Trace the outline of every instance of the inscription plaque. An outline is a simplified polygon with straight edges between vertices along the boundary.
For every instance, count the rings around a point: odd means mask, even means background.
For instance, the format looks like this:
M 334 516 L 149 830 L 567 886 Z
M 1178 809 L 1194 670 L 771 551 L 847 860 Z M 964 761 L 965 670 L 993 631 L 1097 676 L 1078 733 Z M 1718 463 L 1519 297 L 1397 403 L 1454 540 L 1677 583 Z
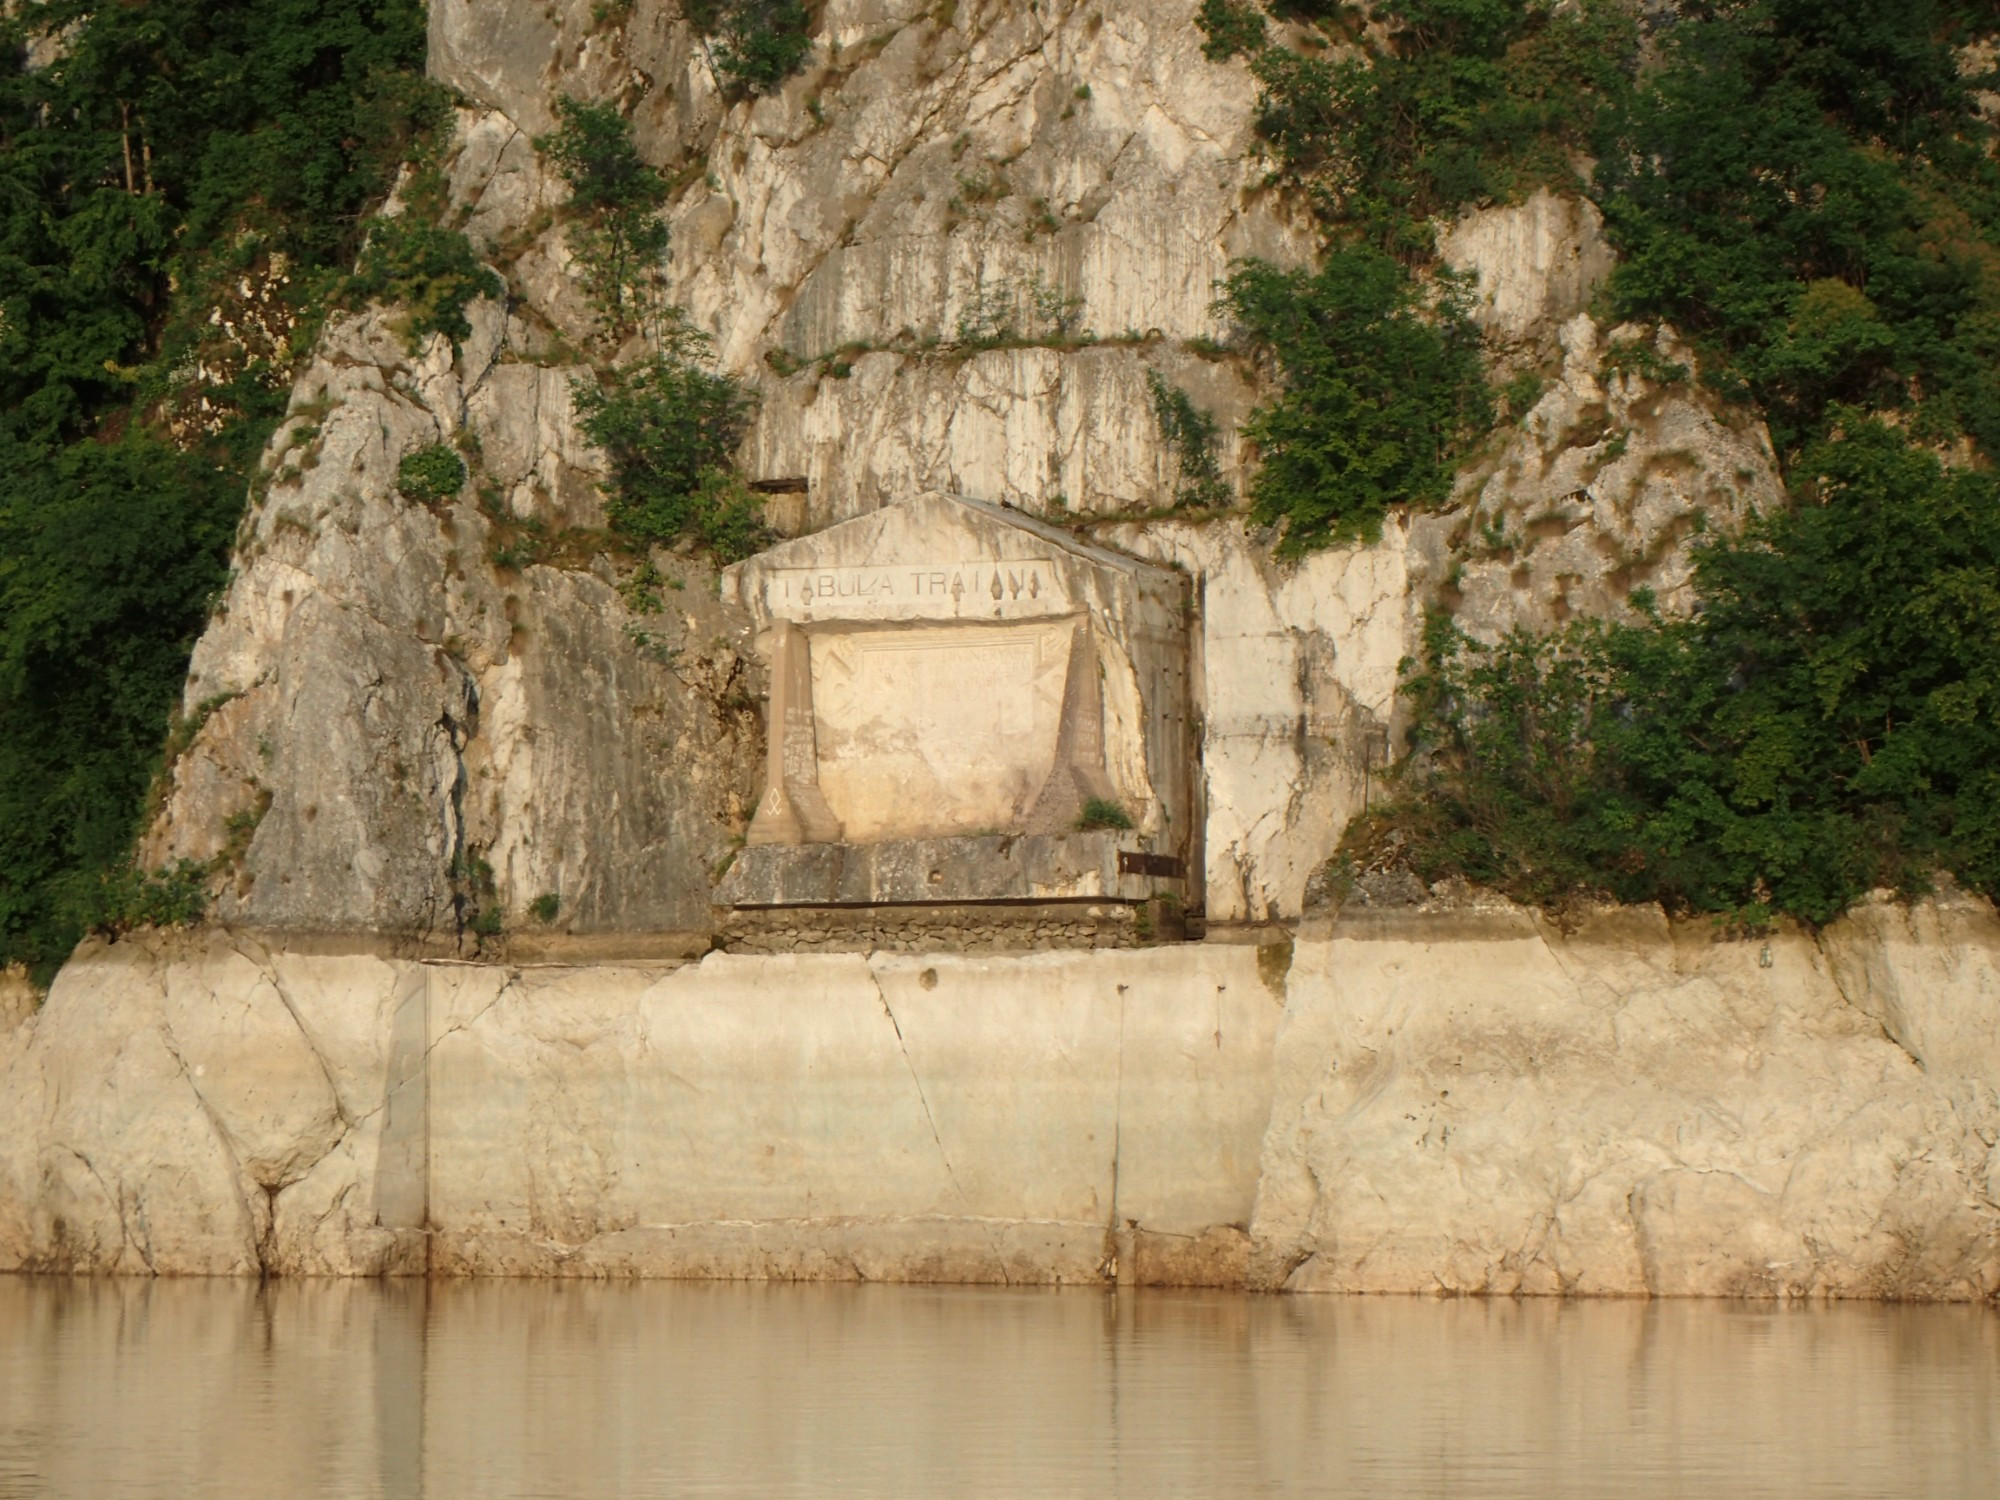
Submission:
M 1182 876 L 1192 818 L 1186 715 L 1189 590 L 1184 577 L 1005 509 L 941 494 L 904 500 L 777 545 L 726 570 L 722 592 L 747 610 L 771 682 L 765 779 L 745 843 L 798 851 L 760 853 L 734 892 L 750 905 L 794 905 L 876 891 L 883 900 L 1146 899 L 1150 881 Z M 1117 836 L 1078 828 L 1092 800 L 1113 802 L 1131 823 Z
M 773 616 L 808 621 L 835 619 L 960 617 L 974 619 L 1006 619 L 1064 614 L 1072 607 L 1059 573 L 1049 559 L 989 560 L 985 559 L 868 566 L 768 569 L 764 576 L 764 602 Z
M 896 630 L 841 630 L 813 636 L 812 653 L 819 786 L 852 841 L 1014 828 L 1050 773 L 1068 664 L 1070 628 L 1065 622 L 1018 625 L 971 624 Z

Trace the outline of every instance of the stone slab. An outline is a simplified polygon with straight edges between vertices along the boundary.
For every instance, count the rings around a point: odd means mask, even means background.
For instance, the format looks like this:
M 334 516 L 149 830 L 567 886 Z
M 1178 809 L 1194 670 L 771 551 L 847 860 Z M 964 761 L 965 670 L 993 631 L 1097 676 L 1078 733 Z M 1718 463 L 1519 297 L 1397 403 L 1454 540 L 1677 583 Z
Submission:
M 1121 873 L 1119 853 L 1148 853 L 1151 842 L 1129 832 L 1096 831 L 1045 835 L 998 835 L 908 840 L 868 845 L 828 844 L 750 846 L 740 850 L 715 890 L 718 902 L 735 907 L 836 906 L 988 902 L 1117 901 L 1138 902 L 1181 887 L 1176 879 Z
M 723 597 L 747 610 L 771 673 L 766 779 L 746 840 L 751 844 L 864 844 L 994 833 L 1047 833 L 1070 827 L 1093 799 L 1116 802 L 1160 847 L 1195 856 L 1189 643 L 1192 586 L 1184 574 L 1095 546 L 1015 512 L 952 495 L 924 494 L 767 550 L 728 568 L 720 581 Z M 930 899 L 981 900 L 971 888 L 930 893 Z

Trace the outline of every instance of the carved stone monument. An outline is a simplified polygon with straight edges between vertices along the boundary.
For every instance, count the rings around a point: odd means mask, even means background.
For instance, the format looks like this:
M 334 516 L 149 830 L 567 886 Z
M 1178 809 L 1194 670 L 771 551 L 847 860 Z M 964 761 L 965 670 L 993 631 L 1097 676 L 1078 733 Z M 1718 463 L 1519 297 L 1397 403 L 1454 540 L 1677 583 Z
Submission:
M 740 908 L 1026 902 L 1137 902 L 1182 891 L 1196 841 L 1188 687 L 1189 585 L 1184 575 L 1099 548 L 1012 511 L 954 497 L 928 494 L 770 549 L 727 570 L 721 587 L 752 614 L 771 680 L 766 781 L 745 844 L 716 891 L 720 903 Z

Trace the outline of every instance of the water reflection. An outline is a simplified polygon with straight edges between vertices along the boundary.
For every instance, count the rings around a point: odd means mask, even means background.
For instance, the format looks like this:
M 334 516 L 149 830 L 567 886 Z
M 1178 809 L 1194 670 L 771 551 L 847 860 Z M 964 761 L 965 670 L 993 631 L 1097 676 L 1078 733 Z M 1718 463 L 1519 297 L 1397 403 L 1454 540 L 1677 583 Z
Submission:
M 644 1284 L 67 1282 L 0 1278 L 0 1496 L 413 1497 L 808 1496 L 1219 1496 L 1978 1495 L 2000 1494 L 2000 1317 L 1977 1308 L 1303 1299 L 857 1287 Z

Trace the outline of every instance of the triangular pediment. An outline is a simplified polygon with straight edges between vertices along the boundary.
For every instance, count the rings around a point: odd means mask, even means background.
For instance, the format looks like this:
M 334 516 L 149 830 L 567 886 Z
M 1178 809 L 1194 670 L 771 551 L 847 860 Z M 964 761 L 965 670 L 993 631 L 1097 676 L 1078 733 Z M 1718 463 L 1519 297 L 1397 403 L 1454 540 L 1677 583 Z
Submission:
M 1178 597 L 1182 583 L 1172 572 L 1081 541 L 1069 533 L 1012 510 L 946 494 L 926 494 L 892 504 L 816 533 L 779 544 L 726 570 L 723 594 L 743 604 L 762 626 L 777 618 L 812 624 L 841 619 L 1006 621 L 1087 612 L 1131 615 L 1146 595 L 1163 600 Z

